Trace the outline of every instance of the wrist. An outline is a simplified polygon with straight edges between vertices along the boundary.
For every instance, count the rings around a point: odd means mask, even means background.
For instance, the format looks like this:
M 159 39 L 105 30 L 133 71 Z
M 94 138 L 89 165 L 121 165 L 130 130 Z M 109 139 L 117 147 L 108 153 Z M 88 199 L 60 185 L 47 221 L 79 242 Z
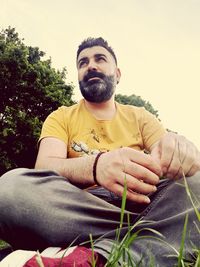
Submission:
M 100 185 L 99 181 L 98 183 L 97 172 L 97 167 L 98 161 L 102 154 L 106 153 L 105 152 L 101 152 L 99 153 L 98 153 L 94 161 L 93 166 L 93 179 L 95 184 Z

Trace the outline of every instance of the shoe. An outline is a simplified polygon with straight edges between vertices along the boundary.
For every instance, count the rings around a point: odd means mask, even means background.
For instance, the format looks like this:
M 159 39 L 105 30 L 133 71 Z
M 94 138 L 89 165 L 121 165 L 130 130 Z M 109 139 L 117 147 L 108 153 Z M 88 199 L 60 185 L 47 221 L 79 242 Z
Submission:
M 1 261 L 0 266 L 2 267 L 6 267 L 10 266 L 15 267 L 39 267 L 37 266 L 44 267 L 92 267 L 92 260 L 94 256 L 95 266 L 98 267 L 104 267 L 106 262 L 105 258 L 96 252 L 92 253 L 92 250 L 82 246 L 74 246 L 76 247 L 71 247 L 67 249 L 62 249 L 59 247 L 50 247 L 44 250 L 43 252 L 39 253 L 35 251 L 17 250 L 13 252 L 8 255 Z
M 54 258 L 46 257 L 41 256 L 41 260 L 44 266 L 45 267 L 47 266 L 50 267 L 91 267 L 92 265 L 92 250 L 84 247 L 79 246 L 74 249 L 73 252 L 66 256 L 65 257 L 65 252 L 66 251 L 62 250 L 62 256 L 58 258 Z M 95 251 L 94 253 L 94 259 L 96 263 L 95 267 L 102 267 L 105 265 L 105 261 L 103 257 L 97 253 Z M 23 267 L 38 267 L 38 263 L 36 259 L 36 256 L 35 256 L 29 260 Z
M 0 261 L 13 251 L 11 247 L 5 247 L 7 248 L 0 249 Z

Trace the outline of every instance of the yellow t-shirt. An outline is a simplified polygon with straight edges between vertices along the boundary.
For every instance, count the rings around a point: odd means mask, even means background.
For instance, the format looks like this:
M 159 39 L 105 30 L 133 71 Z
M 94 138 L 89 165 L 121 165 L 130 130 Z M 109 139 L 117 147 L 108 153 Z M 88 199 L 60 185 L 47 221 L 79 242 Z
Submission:
M 67 157 L 72 158 L 92 154 L 96 154 L 100 151 L 108 151 L 122 147 L 131 147 L 137 150 L 142 150 L 146 149 L 148 151 L 151 146 L 162 137 L 166 131 L 156 117 L 147 111 L 142 107 L 138 107 L 127 105 L 123 105 L 116 102 L 116 114 L 112 120 L 97 120 L 86 108 L 83 99 L 79 103 L 69 107 L 62 106 L 48 116 L 43 125 L 40 139 L 47 137 L 54 137 L 63 141 L 67 147 Z

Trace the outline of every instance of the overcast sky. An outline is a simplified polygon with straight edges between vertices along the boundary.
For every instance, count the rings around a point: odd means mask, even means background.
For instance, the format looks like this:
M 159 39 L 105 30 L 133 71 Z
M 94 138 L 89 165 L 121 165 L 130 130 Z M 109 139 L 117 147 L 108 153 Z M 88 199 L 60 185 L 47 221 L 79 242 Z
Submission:
M 46 52 L 47 57 L 51 57 L 53 66 L 57 69 L 68 68 L 67 82 L 71 82 L 76 86 L 74 100 L 80 100 L 75 63 L 76 51 L 78 46 L 82 40 L 90 36 L 97 37 L 101 36 L 106 39 L 113 48 L 118 58 L 118 64 L 122 73 L 122 77 L 116 92 L 127 95 L 135 94 L 150 102 L 155 109 L 159 111 L 159 116 L 165 126 L 186 136 L 200 148 L 200 113 L 199 109 L 200 95 L 200 0 L 125 0 L 121 1 L 115 0 L 56 0 L 0 0 L 0 29 L 10 26 L 15 27 L 20 36 L 27 45 L 38 46 L 41 50 Z

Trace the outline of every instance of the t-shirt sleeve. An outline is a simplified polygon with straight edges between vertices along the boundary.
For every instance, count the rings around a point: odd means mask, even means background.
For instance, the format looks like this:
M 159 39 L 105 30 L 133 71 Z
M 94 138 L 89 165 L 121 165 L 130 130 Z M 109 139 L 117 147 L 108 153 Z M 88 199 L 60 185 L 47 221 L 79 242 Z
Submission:
M 144 108 L 142 108 L 142 114 L 140 120 L 140 128 L 143 139 L 143 143 L 144 147 L 147 151 L 149 151 L 151 146 L 155 143 L 160 140 L 160 139 L 166 132 L 166 130 L 161 123 L 154 115 L 149 112 Z
M 67 145 L 68 141 L 68 133 L 66 123 L 67 123 L 66 120 L 64 111 L 64 107 L 60 107 L 55 111 L 50 114 L 46 119 L 43 124 L 41 134 L 39 139 L 39 143 L 43 138 L 48 137 L 53 137 L 57 138 L 61 140 Z

